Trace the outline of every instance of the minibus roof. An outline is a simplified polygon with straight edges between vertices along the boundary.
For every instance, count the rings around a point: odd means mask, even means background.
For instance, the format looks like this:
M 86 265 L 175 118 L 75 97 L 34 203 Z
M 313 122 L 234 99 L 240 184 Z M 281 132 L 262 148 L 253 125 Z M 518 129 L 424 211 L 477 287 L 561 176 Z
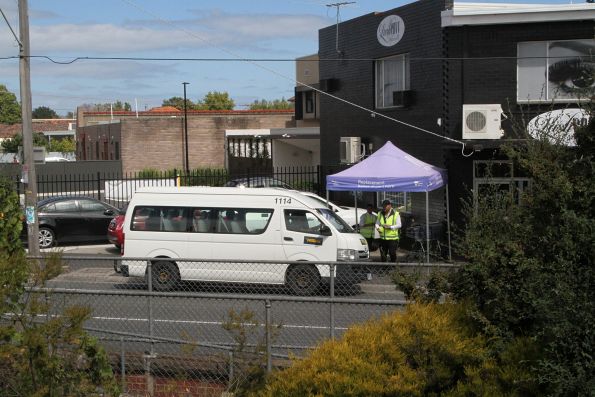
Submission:
M 242 196 L 261 197 L 265 196 L 280 197 L 290 197 L 300 202 L 310 208 L 321 208 L 320 203 L 316 200 L 310 197 L 303 195 L 297 191 L 280 188 L 255 188 L 233 187 L 186 187 L 164 186 L 152 186 L 148 187 L 138 187 L 135 194 L 152 194 L 167 195 L 169 194 L 176 195 L 180 194 L 185 195 L 192 195 L 196 194 L 200 195 L 223 196 Z

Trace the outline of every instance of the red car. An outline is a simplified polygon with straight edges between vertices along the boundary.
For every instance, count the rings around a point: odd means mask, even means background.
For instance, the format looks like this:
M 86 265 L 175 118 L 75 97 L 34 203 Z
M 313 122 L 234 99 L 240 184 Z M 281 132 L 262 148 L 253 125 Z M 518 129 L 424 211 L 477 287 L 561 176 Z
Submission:
M 120 250 L 124 243 L 123 225 L 125 217 L 126 209 L 125 205 L 119 212 L 117 216 L 112 219 L 108 226 L 107 236 L 110 243 L 114 244 Z

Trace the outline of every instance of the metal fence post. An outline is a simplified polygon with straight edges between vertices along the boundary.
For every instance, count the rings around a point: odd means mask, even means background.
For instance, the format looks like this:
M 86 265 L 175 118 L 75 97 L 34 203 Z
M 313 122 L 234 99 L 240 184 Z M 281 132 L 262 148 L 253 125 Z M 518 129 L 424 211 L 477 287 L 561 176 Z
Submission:
M 265 302 L 265 326 L 266 348 L 266 363 L 267 373 L 270 373 L 272 371 L 271 346 L 271 334 L 270 336 L 271 330 L 271 302 L 267 299 Z
M 228 380 L 228 388 L 231 387 L 234 377 L 234 353 L 231 349 L 228 353 L 229 357 L 229 361 Z
M 121 348 L 120 354 L 121 376 L 121 383 L 122 393 L 126 393 L 126 375 L 125 364 L 126 366 L 125 358 L 124 337 L 120 337 L 120 350 Z
M 147 273 L 148 293 L 149 291 L 148 300 L 148 320 L 149 330 L 150 346 L 150 350 L 146 356 L 145 354 L 145 371 L 146 379 L 147 391 L 149 395 L 153 395 L 154 389 L 154 385 L 151 373 L 151 361 L 154 357 L 153 320 L 153 307 L 152 294 L 153 290 L 152 283 L 152 264 L 149 260 L 147 263 Z
M 99 170 L 97 173 L 97 199 L 100 200 L 101 200 L 101 176 Z
M 335 339 L 334 320 L 334 302 L 335 293 L 334 289 L 335 285 L 335 264 L 331 264 L 330 267 L 330 317 L 329 321 L 330 331 L 330 335 L 331 339 Z

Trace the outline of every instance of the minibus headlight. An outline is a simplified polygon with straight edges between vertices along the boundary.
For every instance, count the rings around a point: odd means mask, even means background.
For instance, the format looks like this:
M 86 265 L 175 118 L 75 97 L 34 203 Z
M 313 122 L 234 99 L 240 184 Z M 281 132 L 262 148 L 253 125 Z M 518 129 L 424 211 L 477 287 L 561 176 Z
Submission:
M 350 249 L 338 249 L 337 252 L 337 260 L 340 261 L 355 261 L 356 259 L 356 250 Z

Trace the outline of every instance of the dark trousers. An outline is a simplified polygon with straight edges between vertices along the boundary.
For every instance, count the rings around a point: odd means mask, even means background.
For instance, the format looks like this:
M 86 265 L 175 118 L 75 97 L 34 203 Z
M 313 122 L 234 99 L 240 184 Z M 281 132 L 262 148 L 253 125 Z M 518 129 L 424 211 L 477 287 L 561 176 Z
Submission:
M 367 244 L 368 242 L 369 251 L 372 252 L 376 251 L 377 250 L 379 245 L 378 240 L 379 239 L 371 238 L 366 238 Z
M 390 257 L 390 262 L 395 263 L 397 258 L 396 253 L 398 246 L 399 240 L 390 240 L 380 239 L 379 241 L 380 245 L 380 249 L 381 259 L 382 262 L 386 262 L 388 257 Z

